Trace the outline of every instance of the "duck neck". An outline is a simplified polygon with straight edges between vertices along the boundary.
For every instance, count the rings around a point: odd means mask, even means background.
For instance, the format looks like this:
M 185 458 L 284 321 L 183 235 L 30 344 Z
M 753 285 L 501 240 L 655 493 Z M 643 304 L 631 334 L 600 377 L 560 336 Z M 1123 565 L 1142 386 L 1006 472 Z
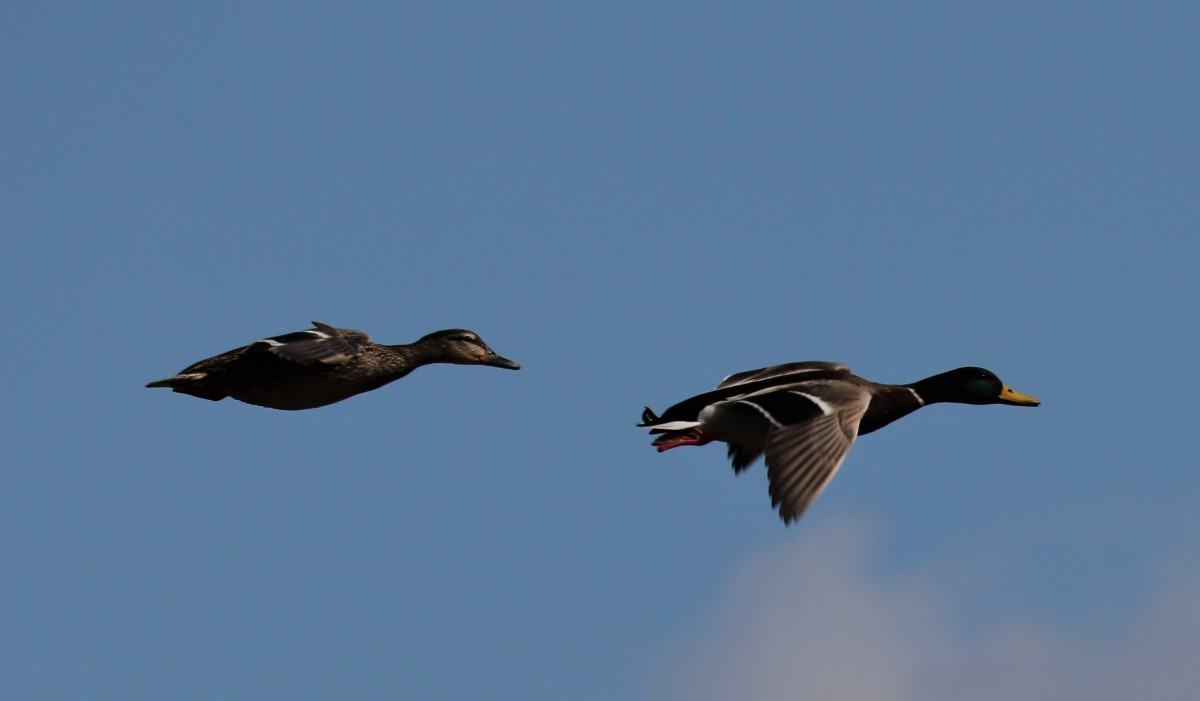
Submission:
M 879 429 L 915 411 L 928 403 L 915 387 L 915 385 L 875 385 L 871 390 L 872 398 L 860 423 L 858 434 L 863 435 Z
M 426 365 L 445 361 L 437 348 L 425 343 L 417 342 L 409 344 L 388 345 L 390 362 L 390 369 L 394 375 L 393 379 L 397 379 L 406 375 L 416 368 Z
M 959 401 L 952 392 L 946 381 L 946 373 L 941 373 L 904 386 L 916 393 L 924 404 L 929 404 Z

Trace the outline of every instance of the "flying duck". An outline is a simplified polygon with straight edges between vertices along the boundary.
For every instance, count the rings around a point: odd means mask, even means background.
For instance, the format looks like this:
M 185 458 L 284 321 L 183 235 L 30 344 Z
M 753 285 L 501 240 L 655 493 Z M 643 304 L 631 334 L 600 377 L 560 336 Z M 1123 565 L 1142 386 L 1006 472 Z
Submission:
M 486 365 L 515 370 L 521 368 L 517 363 L 497 354 L 475 332 L 462 329 L 450 329 L 433 332 L 410 344 L 390 345 L 373 343 L 366 332 L 336 327 L 313 321 L 313 328 L 263 339 L 192 364 L 173 376 L 146 384 L 149 388 L 166 387 L 176 392 L 215 401 L 228 397 L 251 404 L 280 410 L 299 410 L 324 406 L 379 387 L 401 378 L 420 366 L 435 363 Z
M 658 437 L 652 442 L 659 452 L 686 445 L 703 445 L 713 441 L 725 442 L 735 473 L 740 473 L 765 453 L 771 501 L 786 525 L 798 519 L 836 474 L 856 437 L 879 429 L 930 403 L 1040 405 L 1039 399 L 1010 389 L 991 371 L 977 367 L 962 367 L 909 384 L 881 384 L 855 376 L 846 365 L 816 361 L 803 361 L 736 373 L 722 380 L 714 390 L 693 396 L 670 407 L 660 417 L 647 407 L 639 425 Z

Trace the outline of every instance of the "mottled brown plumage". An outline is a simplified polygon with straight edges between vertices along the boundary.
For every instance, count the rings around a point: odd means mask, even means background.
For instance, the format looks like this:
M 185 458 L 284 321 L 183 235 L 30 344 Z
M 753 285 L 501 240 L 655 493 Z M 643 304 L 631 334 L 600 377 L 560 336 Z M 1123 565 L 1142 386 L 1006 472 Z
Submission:
M 494 353 L 474 331 L 451 329 L 430 333 L 412 344 L 390 345 L 373 343 L 365 332 L 313 322 L 314 328 L 264 339 L 194 363 L 172 377 L 149 383 L 146 387 L 167 387 L 177 392 L 215 401 L 228 397 L 259 406 L 285 410 L 309 409 L 337 402 L 357 394 L 375 389 L 405 376 L 417 367 L 433 363 L 476 364 L 519 370 L 518 364 Z

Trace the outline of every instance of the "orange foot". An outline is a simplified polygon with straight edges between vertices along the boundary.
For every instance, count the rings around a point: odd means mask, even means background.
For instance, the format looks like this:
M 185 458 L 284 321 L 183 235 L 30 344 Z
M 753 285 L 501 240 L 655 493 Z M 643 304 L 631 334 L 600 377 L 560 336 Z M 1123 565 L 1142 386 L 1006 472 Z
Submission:
M 704 445 L 716 439 L 717 437 L 705 434 L 701 428 L 693 428 L 685 431 L 675 432 L 666 434 L 655 440 L 653 443 L 659 453 L 676 447 L 687 445 Z

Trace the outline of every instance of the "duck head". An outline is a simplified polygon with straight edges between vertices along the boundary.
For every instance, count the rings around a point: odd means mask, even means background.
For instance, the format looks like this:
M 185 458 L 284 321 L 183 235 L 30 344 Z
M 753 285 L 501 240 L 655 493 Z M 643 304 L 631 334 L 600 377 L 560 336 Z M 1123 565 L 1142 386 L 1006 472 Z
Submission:
M 909 385 L 926 403 L 947 402 L 982 405 L 987 404 L 1005 404 L 1019 406 L 1037 406 L 1041 403 L 1037 398 L 1011 389 L 992 372 L 981 367 L 964 367 L 939 374 Z
M 477 333 L 463 329 L 447 329 L 428 334 L 419 340 L 418 344 L 434 349 L 443 363 L 485 365 L 514 370 L 521 369 L 519 364 L 498 354 L 487 345 Z

